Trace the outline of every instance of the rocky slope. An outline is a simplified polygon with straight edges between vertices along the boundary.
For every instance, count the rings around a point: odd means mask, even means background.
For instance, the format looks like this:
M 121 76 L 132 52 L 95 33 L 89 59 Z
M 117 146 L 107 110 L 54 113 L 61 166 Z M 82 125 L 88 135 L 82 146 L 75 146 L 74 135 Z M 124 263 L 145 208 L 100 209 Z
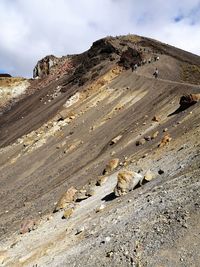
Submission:
M 0 261 L 3 266 L 95 266 L 190 266 L 199 266 L 199 207 L 200 203 L 199 190 L 200 157 L 199 126 L 200 118 L 198 97 L 193 101 L 200 92 L 200 57 L 154 40 L 137 36 L 129 35 L 114 38 L 110 37 L 95 42 L 89 50 L 82 54 L 58 58 L 50 56 L 38 62 L 34 70 L 34 76 L 39 78 L 22 81 L 29 85 L 22 94 L 12 95 L 3 102 L 0 120 L 0 202 L 0 211 L 1 217 L 0 228 L 1 238 Z M 123 186 L 133 190 L 119 197 L 115 197 L 114 191 L 119 173 L 124 170 L 138 173 L 145 178 L 142 184 L 133 189 L 125 179 L 118 187 Z M 152 74 L 157 66 L 160 76 L 156 80 Z M 6 92 L 10 79 L 2 87 Z M 180 107 L 180 97 L 186 94 L 191 96 L 182 98 Z M 11 84 L 10 89 L 13 93 L 15 87 Z M 185 105 L 185 100 L 191 103 Z M 138 67 L 134 70 L 136 63 Z

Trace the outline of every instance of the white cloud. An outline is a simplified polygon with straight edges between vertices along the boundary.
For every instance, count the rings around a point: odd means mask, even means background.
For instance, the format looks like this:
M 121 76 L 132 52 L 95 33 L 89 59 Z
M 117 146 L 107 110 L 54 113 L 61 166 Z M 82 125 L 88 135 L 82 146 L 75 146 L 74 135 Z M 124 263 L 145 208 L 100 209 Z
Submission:
M 200 55 L 200 20 L 199 16 L 200 10 L 200 0 L 195 0 L 169 1 L 155 0 L 81 0 L 71 1 L 65 0 L 0 0 L 0 23 L 1 27 L 0 34 L 0 69 L 4 69 L 14 75 L 20 75 L 31 76 L 33 68 L 37 60 L 48 54 L 63 55 L 82 52 L 90 47 L 93 41 L 108 35 L 117 35 L 130 33 L 134 33 L 145 36 L 152 37 Z

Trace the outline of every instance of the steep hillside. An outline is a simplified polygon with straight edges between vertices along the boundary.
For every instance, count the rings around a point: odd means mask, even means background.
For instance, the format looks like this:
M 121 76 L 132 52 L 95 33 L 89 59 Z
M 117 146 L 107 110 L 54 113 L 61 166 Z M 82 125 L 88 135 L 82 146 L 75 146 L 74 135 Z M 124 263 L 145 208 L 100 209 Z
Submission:
M 0 238 L 1 242 L 0 263 L 4 266 L 165 266 L 199 266 L 200 262 L 198 250 L 200 244 L 199 233 L 199 208 L 200 140 L 200 108 L 198 100 L 184 108 L 179 106 L 180 97 L 186 94 L 200 94 L 200 57 L 154 40 L 134 35 L 110 37 L 96 41 L 89 50 L 82 54 L 59 58 L 49 56 L 38 62 L 34 70 L 34 79 L 17 81 L 12 78 L 0 78 L 0 92 L 4 97 L 1 102 L 2 112 L 0 116 L 0 217 Z M 115 198 L 113 191 L 116 185 L 118 173 L 124 168 L 149 177 L 146 182 L 123 196 Z M 78 190 L 78 196 L 57 213 L 53 213 L 60 197 L 72 186 Z M 111 159 L 119 159 L 115 167 L 106 167 Z M 157 79 L 152 75 L 157 67 L 160 72 Z M 95 186 L 98 179 L 106 180 L 101 186 Z M 64 210 L 71 214 L 62 219 Z M 20 235 L 20 225 L 24 230 L 25 234 Z M 36 229 L 28 233 L 34 224 Z M 23 90 L 19 91 L 18 82 Z M 28 223 L 33 225 L 27 228 Z

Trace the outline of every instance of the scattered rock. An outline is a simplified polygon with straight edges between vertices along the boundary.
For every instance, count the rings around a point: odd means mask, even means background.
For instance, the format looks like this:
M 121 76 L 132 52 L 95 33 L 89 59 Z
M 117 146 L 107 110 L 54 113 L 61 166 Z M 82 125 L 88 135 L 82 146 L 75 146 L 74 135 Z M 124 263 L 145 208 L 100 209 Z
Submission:
M 111 152 L 111 156 L 113 156 L 117 153 L 114 151 L 113 151 Z
M 122 135 L 118 135 L 118 136 L 111 140 L 110 145 L 116 144 L 122 137 Z
M 106 257 L 110 257 L 109 258 L 113 256 L 114 252 L 112 251 L 110 251 L 106 253 Z
M 157 122 L 159 122 L 161 120 L 160 117 L 156 116 L 155 115 L 152 119 L 152 121 Z
M 91 187 L 87 189 L 85 195 L 89 197 L 93 196 L 94 194 L 95 196 L 95 189 Z
M 110 242 L 111 238 L 112 237 L 107 236 L 106 238 L 105 236 L 105 239 L 101 241 L 101 244 L 104 244 Z
M 74 200 L 77 202 L 81 202 L 81 201 L 86 199 L 90 196 L 86 195 L 87 191 L 88 190 L 84 190 L 82 189 L 78 191 L 77 192 L 74 197 Z
M 163 131 L 163 132 L 167 132 L 168 130 L 168 128 L 164 128 Z
M 106 166 L 106 167 L 103 172 L 103 175 L 108 173 L 109 172 L 110 172 L 116 169 L 119 164 L 119 158 L 113 158 L 115 159 L 111 159 Z
M 158 146 L 158 147 L 162 147 L 168 144 L 172 139 L 170 135 L 168 134 L 166 134 L 162 139 L 159 145 Z
M 117 178 L 117 184 L 115 188 L 114 189 L 115 196 L 120 196 L 125 194 L 132 190 L 139 184 L 141 185 L 144 177 L 143 175 L 138 173 L 125 170 L 123 170 L 119 172 Z
M 149 136 L 147 136 L 143 138 L 147 141 L 150 141 L 151 139 L 151 137 Z
M 0 264 L 4 264 L 6 260 L 8 258 L 8 254 L 6 250 L 3 251 L 0 251 Z M 1 266 L 2 266 L 2 265 Z M 3 266 L 4 266 L 4 265 Z
M 143 137 L 142 139 L 141 139 L 137 141 L 136 142 L 136 146 L 144 145 L 146 141 Z
M 159 176 L 160 175 L 164 174 L 164 170 L 160 169 L 158 171 Z
M 69 117 L 70 120 L 74 120 L 75 119 L 75 115 L 73 115 Z
M 106 176 L 99 176 L 97 181 L 96 184 L 97 186 L 101 186 L 107 181 L 108 177 Z
M 56 205 L 55 210 L 54 208 L 54 212 L 59 211 L 57 210 L 63 209 L 69 206 L 69 204 L 73 202 L 75 194 L 76 194 L 77 191 L 73 186 L 69 188 L 61 197 Z
M 74 209 L 72 208 L 68 208 L 70 209 L 65 210 L 63 214 L 62 219 L 66 219 L 70 218 L 73 213 Z
M 158 136 L 159 132 L 160 131 L 157 131 L 153 133 L 151 137 L 151 139 L 154 139 Z
M 149 170 L 145 173 L 144 178 L 146 181 L 150 181 L 155 178 L 155 177 L 154 173 Z
M 36 221 L 31 219 L 27 219 L 29 220 L 24 220 L 26 221 L 22 222 L 20 229 L 20 234 L 24 234 L 36 229 L 37 228 Z
M 81 233 L 85 231 L 85 227 L 84 226 L 80 226 L 76 231 L 75 235 L 79 235 Z
M 96 210 L 96 213 L 101 212 L 104 208 L 105 210 L 105 204 L 101 204 L 100 207 L 99 206 Z

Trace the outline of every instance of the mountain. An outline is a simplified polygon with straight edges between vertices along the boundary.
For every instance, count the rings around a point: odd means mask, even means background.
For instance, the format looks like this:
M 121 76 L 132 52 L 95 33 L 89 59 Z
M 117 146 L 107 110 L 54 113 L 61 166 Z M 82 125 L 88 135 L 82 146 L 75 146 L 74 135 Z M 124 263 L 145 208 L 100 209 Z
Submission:
M 18 77 L 0 77 L 0 202 L 1 221 L 0 226 L 0 261 L 3 266 L 165 266 L 199 266 L 199 232 L 200 218 L 199 214 L 200 200 L 199 194 L 200 154 L 200 109 L 199 105 L 200 93 L 200 57 L 172 46 L 152 39 L 134 35 L 107 37 L 94 42 L 89 50 L 79 55 L 68 55 L 60 58 L 50 55 L 39 61 L 33 71 L 33 79 L 26 79 Z M 158 78 L 152 76 L 158 68 Z

